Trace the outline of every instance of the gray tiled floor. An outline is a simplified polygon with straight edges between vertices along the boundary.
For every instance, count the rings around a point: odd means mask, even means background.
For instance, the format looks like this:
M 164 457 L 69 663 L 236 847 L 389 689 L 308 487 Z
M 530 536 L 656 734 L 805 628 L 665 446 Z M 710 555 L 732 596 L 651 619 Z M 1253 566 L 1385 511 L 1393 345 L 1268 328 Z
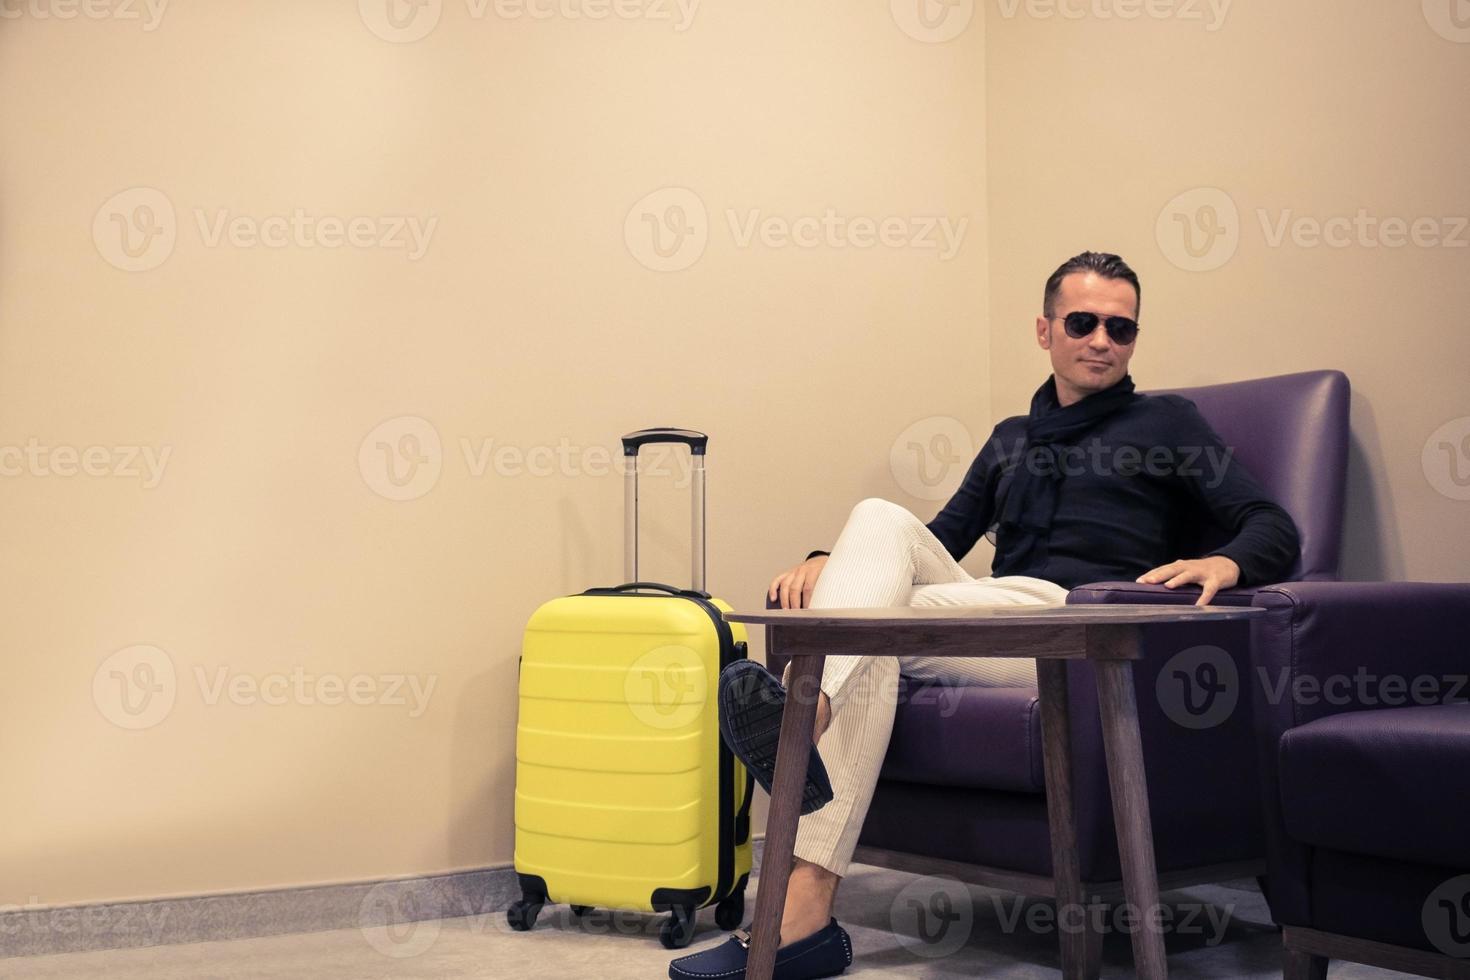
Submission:
M 377 978 L 596 978 L 600 980 L 653 980 L 665 976 L 670 954 L 659 945 L 655 918 L 600 913 L 578 921 L 564 907 L 545 910 L 534 932 L 510 933 L 501 914 L 414 924 L 396 932 L 349 930 L 142 949 L 0 960 L 0 977 L 15 980 L 104 977 L 108 980 L 237 980 L 241 978 L 309 978 L 313 980 L 371 980 Z M 836 914 L 853 935 L 857 958 L 848 975 L 867 978 L 931 978 L 979 976 L 1011 979 L 1058 977 L 1055 931 L 1049 925 L 1050 906 L 1001 893 L 861 866 L 845 882 Z M 1172 976 L 1178 978 L 1279 978 L 1279 938 L 1252 883 L 1236 882 L 1166 895 L 1176 919 L 1168 940 Z M 1132 976 L 1127 920 L 1115 919 L 1105 944 L 1104 978 Z M 1331 980 L 1367 980 L 1401 975 L 1349 964 L 1335 964 Z M 706 911 L 692 951 L 723 940 Z

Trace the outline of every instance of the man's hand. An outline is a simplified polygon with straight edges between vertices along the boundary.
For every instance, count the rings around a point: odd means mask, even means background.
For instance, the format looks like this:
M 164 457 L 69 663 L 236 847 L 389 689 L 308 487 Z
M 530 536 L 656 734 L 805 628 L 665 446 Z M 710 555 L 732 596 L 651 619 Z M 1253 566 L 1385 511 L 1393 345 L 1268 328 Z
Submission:
M 777 576 L 773 581 L 768 591 L 768 598 L 774 600 L 779 598 L 781 608 L 808 608 L 815 584 L 828 559 L 824 554 L 812 558 Z
M 1202 594 L 1195 604 L 1199 606 L 1208 605 L 1219 589 L 1232 587 L 1239 582 L 1240 568 L 1234 561 L 1221 555 L 1213 555 L 1205 558 L 1175 561 L 1153 569 L 1136 579 L 1140 583 L 1154 584 L 1162 583 L 1168 588 L 1172 589 L 1184 584 L 1197 583 L 1202 586 Z

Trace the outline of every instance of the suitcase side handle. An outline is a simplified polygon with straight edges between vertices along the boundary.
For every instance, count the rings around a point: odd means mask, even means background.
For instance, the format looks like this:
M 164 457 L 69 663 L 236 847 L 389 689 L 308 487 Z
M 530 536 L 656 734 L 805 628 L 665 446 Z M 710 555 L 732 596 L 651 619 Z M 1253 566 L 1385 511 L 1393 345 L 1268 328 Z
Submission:
M 751 810 L 754 792 L 755 780 L 747 771 L 745 778 L 745 787 L 743 800 L 736 815 L 734 844 L 738 846 L 750 842 L 751 830 Z M 736 761 L 735 765 L 743 765 Z

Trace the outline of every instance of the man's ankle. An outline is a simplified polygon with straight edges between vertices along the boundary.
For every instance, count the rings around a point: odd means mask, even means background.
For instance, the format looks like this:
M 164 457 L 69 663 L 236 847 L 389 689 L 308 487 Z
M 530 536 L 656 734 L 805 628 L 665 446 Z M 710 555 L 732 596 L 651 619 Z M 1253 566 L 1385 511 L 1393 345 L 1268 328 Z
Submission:
M 841 881 L 841 877 L 814 863 L 796 857 L 789 882 L 787 902 L 781 928 L 781 944 L 785 945 L 805 938 L 821 930 L 830 921 L 837 888 Z

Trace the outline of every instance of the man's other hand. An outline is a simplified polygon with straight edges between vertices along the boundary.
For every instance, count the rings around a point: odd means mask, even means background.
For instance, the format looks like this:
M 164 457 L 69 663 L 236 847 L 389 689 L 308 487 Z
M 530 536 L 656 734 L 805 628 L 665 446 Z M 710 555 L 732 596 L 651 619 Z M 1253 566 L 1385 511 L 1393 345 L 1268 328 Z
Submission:
M 826 555 L 818 555 L 775 577 L 768 591 L 768 599 L 779 600 L 780 608 L 808 608 L 816 582 L 828 559 Z
M 1175 561 L 1155 568 L 1136 579 L 1138 583 L 1155 584 L 1162 583 L 1168 588 L 1173 589 L 1185 584 L 1196 583 L 1202 585 L 1202 594 L 1195 604 L 1199 606 L 1208 605 L 1219 590 L 1232 587 L 1239 582 L 1240 567 L 1232 560 L 1219 554 L 1205 558 Z

